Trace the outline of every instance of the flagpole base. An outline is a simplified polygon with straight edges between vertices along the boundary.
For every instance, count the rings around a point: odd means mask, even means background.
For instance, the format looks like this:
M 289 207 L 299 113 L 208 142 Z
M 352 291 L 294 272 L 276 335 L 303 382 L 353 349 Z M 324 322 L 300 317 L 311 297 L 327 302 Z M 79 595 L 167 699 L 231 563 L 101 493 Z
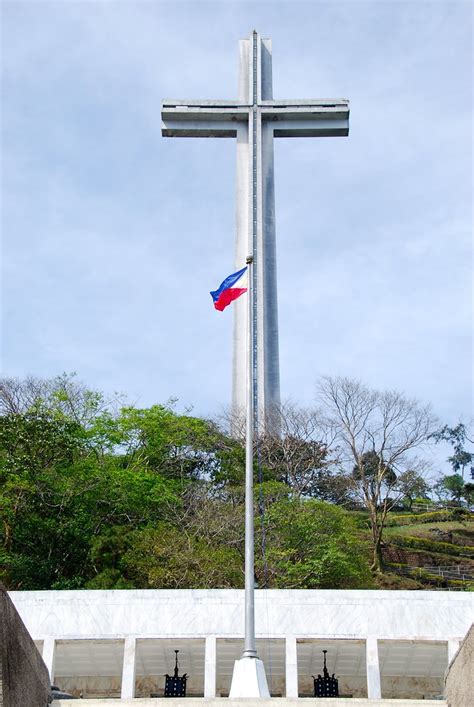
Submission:
M 263 661 L 255 657 L 243 657 L 234 662 L 234 667 L 229 698 L 269 698 L 270 696 Z

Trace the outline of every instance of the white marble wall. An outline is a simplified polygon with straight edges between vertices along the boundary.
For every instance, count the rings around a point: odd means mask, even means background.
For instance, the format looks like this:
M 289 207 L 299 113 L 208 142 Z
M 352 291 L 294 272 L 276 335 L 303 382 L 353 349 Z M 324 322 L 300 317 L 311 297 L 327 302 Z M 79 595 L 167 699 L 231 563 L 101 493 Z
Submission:
M 10 592 L 11 597 L 28 630 L 34 639 L 43 642 L 43 655 L 50 671 L 54 676 L 55 644 L 57 640 L 120 640 L 124 644 L 121 690 L 122 698 L 134 696 L 136 671 L 136 640 L 145 638 L 204 639 L 204 694 L 211 698 L 216 692 L 216 639 L 242 637 L 244 622 L 244 596 L 242 590 L 130 590 L 80 591 Z M 256 590 L 256 637 L 285 639 L 285 671 L 286 694 L 293 697 L 298 695 L 297 639 L 354 639 L 363 641 L 366 648 L 366 674 L 368 697 L 380 698 L 381 684 L 378 649 L 379 641 L 443 641 L 452 653 L 459 641 L 467 632 L 474 617 L 474 595 L 461 592 L 287 590 Z
M 10 596 L 27 628 L 36 641 L 52 636 L 59 638 L 114 638 L 132 635 L 138 637 L 205 637 L 210 635 L 237 637 L 242 636 L 244 623 L 244 590 L 108 590 L 102 591 L 78 590 L 74 591 L 47 591 L 11 592 Z M 474 594 L 465 592 L 330 590 L 256 590 L 256 634 L 265 637 L 365 638 L 369 636 L 385 639 L 459 640 L 466 634 L 474 617 Z

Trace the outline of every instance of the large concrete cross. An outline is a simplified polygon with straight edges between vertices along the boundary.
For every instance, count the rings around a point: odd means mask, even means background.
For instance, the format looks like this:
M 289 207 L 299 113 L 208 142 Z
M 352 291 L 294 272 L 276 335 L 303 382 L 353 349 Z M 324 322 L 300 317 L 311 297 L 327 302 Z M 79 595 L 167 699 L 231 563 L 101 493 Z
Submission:
M 243 268 L 247 255 L 254 254 L 254 281 L 257 300 L 255 316 L 256 330 L 258 409 L 261 421 L 271 427 L 272 409 L 280 404 L 280 392 L 274 188 L 273 137 L 328 137 L 349 135 L 349 103 L 344 99 L 314 100 L 272 100 L 272 59 L 271 40 L 262 38 L 254 31 L 249 39 L 240 41 L 239 97 L 237 101 L 217 100 L 196 101 L 184 100 L 165 100 L 162 105 L 162 135 L 166 137 L 231 137 L 237 140 L 237 198 L 235 260 L 236 269 Z M 246 403 L 247 311 L 244 297 L 235 302 L 233 365 L 233 407 L 235 412 L 244 412 Z

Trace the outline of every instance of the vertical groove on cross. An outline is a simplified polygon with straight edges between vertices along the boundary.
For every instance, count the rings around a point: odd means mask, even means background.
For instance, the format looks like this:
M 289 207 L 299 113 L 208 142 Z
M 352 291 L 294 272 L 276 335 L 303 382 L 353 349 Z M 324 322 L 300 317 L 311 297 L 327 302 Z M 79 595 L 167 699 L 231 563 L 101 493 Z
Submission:
M 261 424 L 263 431 L 278 434 L 280 430 L 279 418 L 280 398 L 279 347 L 277 280 L 274 178 L 274 168 L 273 123 L 263 119 L 263 102 L 273 100 L 272 74 L 272 47 L 271 40 L 261 38 L 259 42 L 260 49 L 259 112 L 260 146 L 260 207 L 261 247 L 262 269 L 260 273 L 263 295 L 261 302 L 260 325 L 262 329 L 260 336 L 260 345 L 262 349 L 262 364 L 264 369 L 261 379 L 265 388 L 264 397 L 260 397 L 260 409 L 263 413 Z
M 254 254 L 255 325 L 254 329 L 256 378 L 254 402 L 256 429 L 260 432 L 277 431 L 275 411 L 279 408 L 280 400 L 277 291 L 276 272 L 276 249 L 274 201 L 273 123 L 261 120 L 264 101 L 272 101 L 272 69 L 271 40 L 262 38 L 255 30 L 248 40 L 243 40 L 240 44 L 239 101 L 248 106 L 248 121 L 237 128 L 237 209 L 236 232 L 236 268 L 240 268 L 247 254 Z M 236 301 L 234 313 L 233 389 L 233 412 L 238 416 L 245 411 L 245 332 L 247 328 L 247 315 L 244 302 Z M 244 253 L 244 243 L 248 247 Z M 247 163 L 245 167 L 245 152 Z
M 260 261 L 258 250 L 258 240 L 257 225 L 258 221 L 257 184 L 258 173 L 257 152 L 257 134 L 258 114 L 257 110 L 258 98 L 258 34 L 254 29 L 252 37 L 252 150 L 252 249 L 253 265 L 252 269 L 253 277 L 253 339 L 252 343 L 253 351 L 253 399 L 254 431 L 258 436 L 259 430 L 258 420 L 259 416 L 258 375 L 259 365 L 258 357 L 259 353 L 258 346 L 259 329 L 258 324 L 258 301 L 259 297 L 258 276 Z

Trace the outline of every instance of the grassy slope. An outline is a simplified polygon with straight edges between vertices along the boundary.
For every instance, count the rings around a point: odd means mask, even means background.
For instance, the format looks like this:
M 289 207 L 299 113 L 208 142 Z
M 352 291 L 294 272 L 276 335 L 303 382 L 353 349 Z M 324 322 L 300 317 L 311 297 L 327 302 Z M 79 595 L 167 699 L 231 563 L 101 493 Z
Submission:
M 388 519 L 389 525 L 385 530 L 384 539 L 384 558 L 387 566 L 385 574 L 377 581 L 379 586 L 393 589 L 410 588 L 474 590 L 474 579 L 470 580 L 469 576 L 474 577 L 474 517 L 466 515 L 460 519 L 455 516 L 460 514 L 455 513 L 440 513 L 438 517 L 434 513 L 417 514 L 392 513 Z M 451 574 L 443 576 L 443 568 L 449 568 L 454 572 L 459 567 L 463 573 L 457 579 Z M 420 568 L 442 568 L 426 570 Z

